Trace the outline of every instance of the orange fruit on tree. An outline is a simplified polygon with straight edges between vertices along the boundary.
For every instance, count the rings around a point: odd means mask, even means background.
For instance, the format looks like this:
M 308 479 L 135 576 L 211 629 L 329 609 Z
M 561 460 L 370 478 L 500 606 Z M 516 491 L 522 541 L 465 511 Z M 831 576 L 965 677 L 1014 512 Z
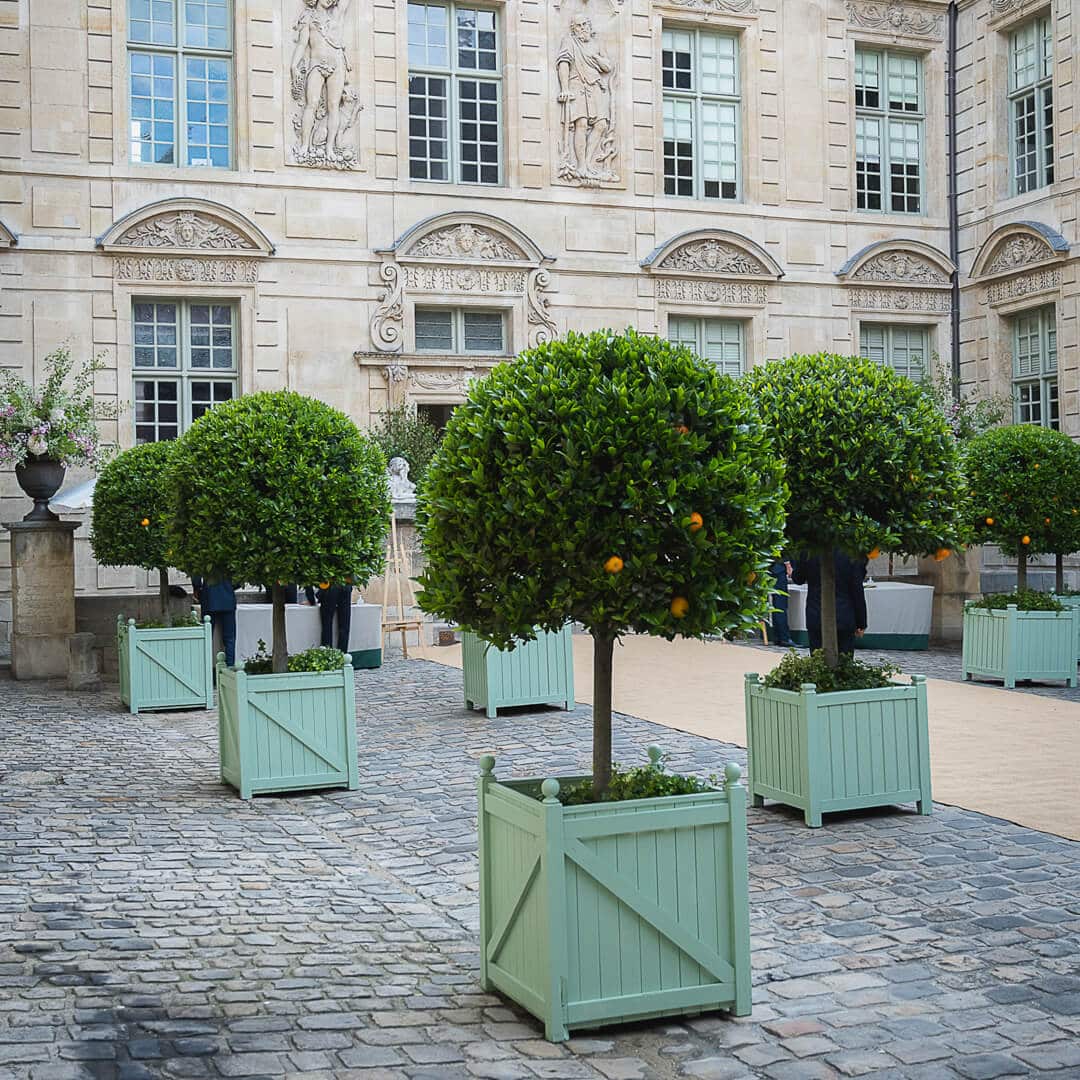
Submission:
M 685 424 L 681 424 L 676 427 L 676 431 L 680 434 L 684 435 L 689 433 L 689 428 Z
M 1037 470 L 1039 467 L 1039 463 L 1034 463 L 1033 468 L 1033 469 Z
M 991 526 L 994 524 L 994 517 L 987 517 L 985 520 L 986 525 Z
M 703 519 L 700 513 L 696 512 L 693 512 L 689 515 L 690 523 L 689 527 L 691 532 L 699 531 L 703 526 Z
M 875 546 L 871 551 L 867 553 L 867 559 L 876 559 L 881 554 L 879 546 Z
M 624 562 L 619 556 L 613 555 L 606 560 L 604 564 L 604 568 L 608 573 L 615 574 L 621 572 L 624 566 Z
M 1021 541 L 1023 545 L 1029 545 L 1031 541 L 1029 535 L 1024 535 Z
M 1045 517 L 1044 519 L 1044 523 L 1046 524 L 1050 524 L 1051 519 L 1049 517 Z
M 670 607 L 670 611 L 673 616 L 678 619 L 684 618 L 687 614 L 689 610 L 689 602 L 685 597 L 679 596 L 675 596 L 671 602 Z
M 747 575 L 747 582 L 752 585 L 757 579 L 757 576 L 756 572 L 752 571 Z
M 142 527 L 146 527 L 150 524 L 149 518 L 144 517 L 140 523 Z
M 329 589 L 331 583 L 327 582 L 320 582 L 318 585 L 319 588 L 323 590 Z
M 947 558 L 951 553 L 951 549 L 939 548 L 934 555 L 934 560 L 940 562 Z

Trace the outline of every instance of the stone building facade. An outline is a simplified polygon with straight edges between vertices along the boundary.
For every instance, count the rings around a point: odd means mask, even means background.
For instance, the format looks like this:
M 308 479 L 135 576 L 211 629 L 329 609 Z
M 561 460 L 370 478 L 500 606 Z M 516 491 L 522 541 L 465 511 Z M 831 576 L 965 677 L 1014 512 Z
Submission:
M 60 342 L 106 358 L 97 391 L 122 406 L 114 436 L 121 445 L 174 435 L 212 403 L 242 392 L 287 387 L 321 397 L 366 425 L 391 403 L 411 400 L 438 420 L 496 362 L 565 330 L 631 326 L 688 342 L 730 371 L 799 351 L 865 352 L 914 375 L 953 356 L 953 264 L 950 255 L 947 87 L 950 4 L 934 0 L 124 0 L 0 0 L 0 47 L 5 63 L 0 141 L 0 331 L 5 365 L 29 373 Z M 958 10 L 960 366 L 965 384 L 986 393 L 1011 388 L 1016 314 L 1038 307 L 1034 331 L 1045 353 L 1050 304 L 1057 338 L 1059 424 L 1078 435 L 1075 111 L 1075 0 L 964 0 Z M 1015 194 L 1007 150 L 1022 91 L 1009 82 L 1011 33 L 1049 19 L 1054 155 L 1052 182 Z M 146 581 L 95 565 L 83 545 L 77 574 L 80 592 L 139 590 Z M 22 499 L 8 475 L 1 491 L 5 520 L 21 515 Z M 1048 374 L 1039 368 L 1038 394 L 1047 419 Z M 1038 71 L 1035 110 L 1044 109 L 1046 77 Z

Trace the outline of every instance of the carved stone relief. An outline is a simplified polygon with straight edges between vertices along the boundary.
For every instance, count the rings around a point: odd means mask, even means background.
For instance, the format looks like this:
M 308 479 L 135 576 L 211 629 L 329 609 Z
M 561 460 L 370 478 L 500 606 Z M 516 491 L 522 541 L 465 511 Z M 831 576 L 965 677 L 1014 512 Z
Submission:
M 1023 8 L 1031 0 L 990 0 L 990 5 L 993 16 L 998 17 Z
M 703 304 L 716 304 L 724 306 L 763 306 L 767 300 L 766 285 L 757 283 L 703 279 L 660 278 L 656 280 L 656 299 L 676 302 Z
M 942 14 L 896 0 L 890 0 L 886 3 L 871 3 L 848 0 L 846 7 L 849 22 L 857 27 L 901 35 L 940 40 L 943 36 L 944 18 Z
M 216 258 L 176 257 L 149 255 L 137 257 L 124 256 L 117 259 L 115 265 L 115 276 L 117 280 L 216 284 L 255 283 L 258 278 L 258 265 L 248 258 Z
M 910 311 L 946 314 L 951 311 L 951 293 L 947 290 L 907 289 L 864 288 L 852 288 L 849 292 L 849 301 L 852 308 L 873 311 Z
M 406 286 L 412 290 L 433 292 L 506 293 L 520 295 L 526 291 L 527 270 L 508 270 L 473 267 L 420 265 L 409 265 L 402 268 Z
M 380 267 L 379 276 L 387 286 L 379 298 L 379 303 L 372 317 L 370 328 L 372 340 L 376 348 L 384 352 L 400 352 L 404 347 L 403 324 L 404 313 L 403 298 L 403 276 L 397 263 L 387 262 Z
M 618 54 L 621 45 L 620 4 L 611 3 L 608 13 L 596 2 L 578 0 L 556 8 L 560 11 L 553 66 L 558 129 L 555 148 L 558 181 L 575 186 L 590 187 L 620 183 L 619 154 L 622 135 L 619 129 L 617 96 L 619 75 Z
M 757 10 L 755 0 L 660 0 L 665 6 L 706 13 L 729 14 L 756 14 Z
M 1007 238 L 1000 244 L 985 269 L 984 274 L 989 275 L 1008 272 L 1029 264 L 1041 262 L 1053 257 L 1054 253 L 1045 240 L 1029 234 L 1021 233 Z
M 527 257 L 520 249 L 501 236 L 487 229 L 467 223 L 433 231 L 421 239 L 406 252 L 411 257 L 435 257 L 468 260 L 522 260 Z
M 550 285 L 550 273 L 542 267 L 533 270 L 529 276 L 527 290 L 527 319 L 530 327 L 529 334 L 529 346 L 536 346 L 553 340 L 557 333 L 556 325 L 549 312 L 549 299 L 546 292 Z
M 943 271 L 928 260 L 906 252 L 893 251 L 881 253 L 867 260 L 853 276 L 854 280 L 929 284 L 934 285 L 949 285 L 949 277 Z
M 355 124 L 363 107 L 356 89 L 352 57 L 353 23 L 347 18 L 352 0 L 300 0 L 298 17 L 292 28 L 294 44 L 289 73 L 291 96 L 290 108 L 292 132 L 290 164 L 344 170 L 358 168 L 359 162 Z
M 677 270 L 719 274 L 762 275 L 770 273 L 762 262 L 737 246 L 715 239 L 703 239 L 684 244 L 668 254 L 655 269 L 663 271 Z
M 991 284 L 984 291 L 984 302 L 993 305 L 1020 298 L 1032 294 L 1050 291 L 1059 288 L 1061 284 L 1061 271 L 1057 268 L 1050 268 Z
M 142 221 L 128 229 L 113 242 L 116 246 L 150 248 L 169 248 L 221 250 L 255 250 L 255 244 L 223 221 L 196 211 L 182 210 L 159 214 Z

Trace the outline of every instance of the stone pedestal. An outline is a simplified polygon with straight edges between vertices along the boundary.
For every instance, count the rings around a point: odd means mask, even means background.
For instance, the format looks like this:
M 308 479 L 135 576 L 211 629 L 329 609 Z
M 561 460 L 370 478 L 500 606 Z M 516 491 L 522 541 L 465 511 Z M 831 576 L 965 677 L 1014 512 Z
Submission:
M 930 558 L 920 558 L 917 577 L 903 579 L 918 584 L 932 585 L 934 589 L 931 642 L 960 642 L 963 635 L 963 614 L 965 601 L 977 597 L 980 591 L 981 548 L 975 547 L 962 552 L 952 554 L 940 562 Z
M 4 523 L 11 536 L 12 608 L 11 665 L 13 678 L 20 679 L 67 677 L 69 668 L 69 636 L 75 632 L 75 604 L 74 535 L 79 522 L 53 521 L 25 521 Z

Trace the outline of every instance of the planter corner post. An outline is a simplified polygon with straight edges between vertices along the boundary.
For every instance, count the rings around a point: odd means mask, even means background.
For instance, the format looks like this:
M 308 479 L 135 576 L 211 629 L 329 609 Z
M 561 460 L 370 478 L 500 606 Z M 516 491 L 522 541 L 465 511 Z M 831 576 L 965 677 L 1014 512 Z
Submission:
M 754 767 L 754 754 L 753 745 L 754 741 L 751 730 L 754 724 L 751 701 L 752 689 L 760 684 L 760 675 L 756 672 L 745 672 L 744 677 L 744 714 L 747 719 L 747 787 L 750 794 L 752 805 L 758 808 L 765 807 L 765 797 L 756 793 L 754 785 L 755 772 Z
M 1018 606 L 1010 603 L 1007 607 L 1006 617 L 1007 621 L 1004 672 L 1004 687 L 1009 688 L 1015 688 L 1016 682 L 1016 653 L 1018 644 L 1019 632 Z
M 486 798 L 488 786 L 495 781 L 494 770 L 495 758 L 492 754 L 482 755 L 479 762 L 481 770 L 477 780 L 478 814 L 478 847 L 481 881 L 489 873 L 491 860 L 488 835 Z M 488 965 L 488 947 L 491 927 L 490 900 L 486 889 L 480 889 L 480 985 L 485 992 L 489 992 L 494 988 L 489 976 Z
M 129 694 L 129 710 L 132 715 L 139 715 L 139 693 L 140 689 L 136 661 L 137 646 L 136 639 L 136 622 L 134 618 L 127 618 L 126 623 L 127 630 L 124 641 L 124 648 L 127 654 L 127 663 Z
M 240 798 L 247 800 L 252 799 L 253 793 L 250 778 L 255 775 L 256 765 L 254 749 L 251 745 L 251 735 L 248 722 L 249 705 L 248 700 L 248 674 L 242 665 L 234 669 L 236 692 L 236 714 L 235 718 L 237 737 L 237 749 L 240 766 Z M 223 655 L 219 654 L 219 665 L 224 662 Z
M 746 791 L 739 783 L 741 769 L 736 762 L 728 762 L 724 768 L 724 789 L 728 799 L 730 819 L 731 871 L 729 879 L 733 965 L 735 978 L 735 1000 L 732 1012 L 737 1016 L 749 1016 L 752 1010 L 752 994 L 750 956 L 750 923 L 749 919 Z
M 932 788 L 930 764 L 929 732 L 927 724 L 921 723 L 917 726 L 918 734 L 920 765 L 920 796 L 916 803 L 919 815 L 928 816 L 932 814 Z M 922 674 L 911 675 L 911 680 L 916 690 L 918 715 L 924 717 L 928 716 L 927 692 L 927 677 Z
M 820 828 L 822 824 L 822 815 L 817 794 L 820 787 L 813 782 L 813 778 L 824 770 L 827 753 L 824 743 L 824 730 L 817 717 L 817 700 L 816 683 L 803 683 L 800 687 L 800 693 L 803 699 L 801 714 L 802 721 L 805 726 L 803 733 L 807 750 L 804 766 L 803 781 L 807 804 L 804 811 L 804 819 L 807 826 L 813 828 Z
M 201 624 L 204 632 L 205 644 L 204 660 L 205 668 L 206 698 L 206 710 L 212 709 L 214 704 L 214 671 L 213 638 L 211 623 L 211 618 L 208 614 L 203 616 Z M 192 616 L 196 614 L 195 609 L 191 608 Z
M 560 784 L 556 778 L 547 778 L 542 782 L 544 834 L 543 860 L 547 890 L 548 948 L 549 963 L 547 995 L 547 1016 L 545 1020 L 545 1037 L 552 1042 L 564 1042 L 570 1037 L 567 1027 L 565 973 L 568 951 L 568 923 L 566 910 L 564 809 L 558 798 Z
M 344 686 L 346 751 L 348 760 L 347 768 L 348 774 L 347 790 L 356 790 L 360 787 L 359 778 L 357 740 L 357 725 L 355 677 L 351 655 L 346 651 L 342 668 Z

